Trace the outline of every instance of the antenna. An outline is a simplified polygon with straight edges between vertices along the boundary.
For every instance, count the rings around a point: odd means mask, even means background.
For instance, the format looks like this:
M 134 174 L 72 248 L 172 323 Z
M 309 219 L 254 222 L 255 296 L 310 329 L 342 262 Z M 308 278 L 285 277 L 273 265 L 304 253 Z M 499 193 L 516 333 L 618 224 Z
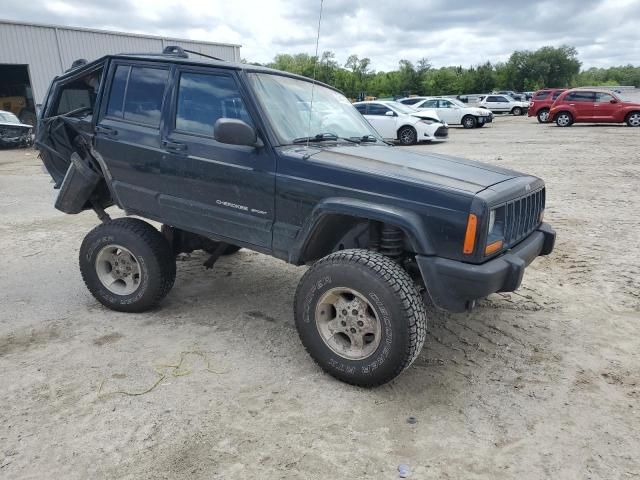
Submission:
M 314 61 L 313 80 L 312 85 L 310 106 L 309 115 L 307 135 L 307 149 L 309 146 L 309 140 L 311 127 L 312 113 L 314 97 L 314 92 L 316 80 L 316 69 L 318 61 L 318 51 L 320 32 L 322 16 L 323 6 L 323 0 L 320 0 L 320 7 L 317 34 L 315 54 Z

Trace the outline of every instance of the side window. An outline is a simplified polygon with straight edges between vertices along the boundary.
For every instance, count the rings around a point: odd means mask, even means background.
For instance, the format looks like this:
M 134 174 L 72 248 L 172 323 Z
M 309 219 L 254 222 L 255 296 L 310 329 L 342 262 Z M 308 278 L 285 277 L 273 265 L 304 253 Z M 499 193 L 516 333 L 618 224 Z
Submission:
M 506 98 L 501 96 L 500 97 L 496 97 L 497 100 L 496 101 L 500 102 L 504 102 L 508 103 L 510 101 Z
M 388 108 L 382 105 L 378 104 L 369 104 L 368 109 L 368 115 L 385 116 L 386 112 L 391 111 Z
M 609 94 L 600 92 L 596 92 L 596 102 L 601 103 L 608 103 L 612 100 L 614 100 L 613 96 Z
M 540 91 L 535 94 L 533 98 L 535 100 L 540 100 L 545 99 L 549 96 L 550 92 L 548 91 Z
M 49 115 L 60 115 L 78 111 L 79 114 L 83 109 L 87 109 L 83 113 L 88 115 L 93 113 L 98 89 L 102 75 L 102 68 L 91 72 L 64 85 L 62 87 L 56 100 L 55 106 Z
M 447 100 L 440 100 L 439 103 L 439 107 L 442 108 L 452 108 L 452 103 Z
M 570 93 L 566 96 L 565 100 L 569 101 L 580 102 L 595 102 L 595 92 L 583 91 L 575 91 Z
M 419 98 L 408 98 L 410 99 L 405 99 L 400 102 L 404 104 L 407 105 L 413 105 L 417 103 L 422 99 Z
M 362 115 L 366 114 L 366 105 L 364 104 L 358 104 L 360 105 L 355 105 L 355 107 Z
M 422 107 L 427 108 L 438 108 L 438 101 L 436 100 L 428 100 L 422 104 Z
M 500 97 L 493 96 L 489 96 L 486 98 L 486 102 L 496 102 L 500 101 L 497 99 Z
M 140 67 L 119 65 L 116 70 L 113 80 L 107 110 L 107 116 L 119 118 L 154 127 L 159 127 L 165 88 L 169 73 L 168 69 L 164 69 L 152 67 Z
M 209 136 L 213 136 L 214 123 L 221 118 L 232 118 L 241 120 L 251 125 L 252 122 L 243 102 L 238 88 L 233 78 L 226 75 L 218 75 L 184 72 L 180 74 L 175 124 L 176 130 Z
M 552 100 L 556 100 L 564 91 L 558 91 L 554 92 L 552 96 Z

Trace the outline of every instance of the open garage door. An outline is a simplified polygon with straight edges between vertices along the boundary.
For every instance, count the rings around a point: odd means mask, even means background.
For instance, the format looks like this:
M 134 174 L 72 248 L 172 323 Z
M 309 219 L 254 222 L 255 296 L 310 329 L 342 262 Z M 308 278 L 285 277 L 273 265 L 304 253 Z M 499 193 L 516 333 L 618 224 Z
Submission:
M 22 123 L 32 125 L 35 130 L 36 122 L 36 115 L 35 106 L 29 74 L 28 65 L 0 64 L 0 110 L 10 111 L 16 115 Z

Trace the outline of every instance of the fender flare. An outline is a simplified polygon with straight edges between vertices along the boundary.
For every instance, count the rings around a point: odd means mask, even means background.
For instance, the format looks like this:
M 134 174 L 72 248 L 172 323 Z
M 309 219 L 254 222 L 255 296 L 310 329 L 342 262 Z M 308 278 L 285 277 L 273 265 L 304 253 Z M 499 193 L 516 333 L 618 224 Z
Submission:
M 332 197 L 323 200 L 317 204 L 298 234 L 296 242 L 290 252 L 289 261 L 294 264 L 300 264 L 310 240 L 319 227 L 323 219 L 330 215 L 342 215 L 369 220 L 373 220 L 394 225 L 404 231 L 414 252 L 423 255 L 435 255 L 433 244 L 429 237 L 427 227 L 423 219 L 413 211 L 397 206 L 374 203 L 352 198 L 340 197 Z

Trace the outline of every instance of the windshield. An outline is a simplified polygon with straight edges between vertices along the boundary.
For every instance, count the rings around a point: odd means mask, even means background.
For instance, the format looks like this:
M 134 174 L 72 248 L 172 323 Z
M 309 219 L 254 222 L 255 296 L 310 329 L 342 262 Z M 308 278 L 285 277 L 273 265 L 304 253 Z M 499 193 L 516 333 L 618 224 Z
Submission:
M 16 124 L 20 123 L 19 119 L 12 113 L 10 112 L 0 112 L 0 121 L 10 123 L 16 123 Z
M 335 91 L 317 84 L 314 86 L 312 112 L 310 116 L 313 83 L 276 74 L 250 73 L 249 77 L 255 92 L 281 144 L 293 144 L 294 140 L 329 133 L 345 138 L 361 138 L 367 136 L 373 136 L 379 140 L 379 136 L 345 96 Z

